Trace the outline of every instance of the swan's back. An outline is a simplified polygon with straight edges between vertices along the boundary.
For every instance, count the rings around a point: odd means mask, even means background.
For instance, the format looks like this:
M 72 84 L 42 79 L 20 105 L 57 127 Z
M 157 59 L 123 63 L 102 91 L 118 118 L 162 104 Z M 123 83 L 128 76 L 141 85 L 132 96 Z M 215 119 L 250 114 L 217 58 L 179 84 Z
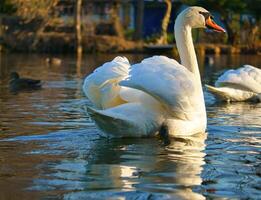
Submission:
M 145 59 L 140 63 L 131 66 L 129 76 L 128 78 L 120 82 L 120 85 L 140 90 L 150 95 L 159 101 L 169 112 L 173 116 L 180 119 L 190 119 L 193 113 L 200 112 L 200 106 L 202 102 L 199 102 L 199 93 L 198 89 L 195 84 L 196 82 L 194 75 L 187 69 L 176 61 L 167 57 L 163 56 L 154 56 L 149 58 Z
M 244 66 L 238 69 L 234 70 L 230 70 L 226 71 L 223 75 L 219 77 L 215 84 L 216 87 L 222 87 L 227 86 L 233 88 L 239 89 L 246 90 L 256 93 L 261 93 L 261 69 L 256 68 L 250 65 L 244 65 Z

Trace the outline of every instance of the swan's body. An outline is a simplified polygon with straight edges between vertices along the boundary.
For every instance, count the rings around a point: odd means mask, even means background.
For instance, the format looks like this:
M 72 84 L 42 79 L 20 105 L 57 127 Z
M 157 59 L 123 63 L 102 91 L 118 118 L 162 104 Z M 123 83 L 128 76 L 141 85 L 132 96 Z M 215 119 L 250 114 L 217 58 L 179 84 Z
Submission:
M 204 8 L 196 7 L 190 7 L 181 13 L 177 18 L 175 25 L 175 35 L 182 65 L 172 59 L 162 56 L 155 56 L 145 59 L 140 63 L 131 66 L 126 58 L 122 57 L 118 57 L 100 67 L 85 79 L 83 89 L 86 95 L 95 106 L 95 108 L 88 108 L 89 114 L 99 127 L 105 132 L 117 137 L 137 137 L 152 136 L 159 132 L 166 132 L 172 136 L 180 135 L 185 136 L 192 135 L 201 132 L 205 132 L 206 126 L 206 114 L 201 82 L 196 56 L 194 49 L 191 33 L 191 28 L 205 27 L 210 15 Z
M 215 84 L 215 87 L 207 85 L 206 86 L 210 92 L 212 92 L 219 100 L 228 101 L 246 101 L 250 100 L 259 101 L 261 102 L 261 70 L 250 65 L 244 65 L 244 66 L 238 69 L 234 70 L 229 70 L 219 77 Z

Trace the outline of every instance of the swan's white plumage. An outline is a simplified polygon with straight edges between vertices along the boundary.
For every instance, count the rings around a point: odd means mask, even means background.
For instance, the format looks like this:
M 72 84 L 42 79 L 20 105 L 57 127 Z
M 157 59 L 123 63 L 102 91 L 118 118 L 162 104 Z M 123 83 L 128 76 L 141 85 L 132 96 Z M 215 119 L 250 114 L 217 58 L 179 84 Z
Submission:
M 238 87 L 230 84 L 229 86 L 219 87 L 215 87 L 207 85 L 206 84 L 207 89 L 211 92 L 219 99 L 225 101 L 244 101 L 249 100 L 255 97 L 256 95 L 256 93 L 247 90 L 243 90 L 241 86 L 240 88 Z
M 120 93 L 120 97 L 127 102 L 137 103 L 141 103 L 146 107 L 153 110 L 160 110 L 162 109 L 162 105 L 154 98 L 150 95 L 140 90 L 134 89 L 135 88 L 130 88 L 122 86 L 121 85 Z
M 197 90 L 194 83 L 196 82 L 194 75 L 183 66 L 176 61 L 165 56 L 153 56 L 145 59 L 140 63 L 131 66 L 130 71 L 128 78 L 120 82 L 120 85 L 140 90 L 152 96 L 164 105 L 166 109 L 171 109 L 171 113 L 176 117 L 182 119 L 190 119 L 191 115 L 191 112 L 195 113 L 197 106 Z
M 85 94 L 92 102 L 97 108 L 102 109 L 108 108 L 122 103 L 123 101 L 119 96 L 120 88 L 118 82 L 125 78 L 128 74 L 129 69 L 130 65 L 127 58 L 119 56 L 115 58 L 110 62 L 105 62 L 102 66 L 98 68 L 91 74 L 87 76 L 84 82 L 83 89 Z
M 194 75 L 183 66 L 176 61 L 165 56 L 155 56 L 145 59 L 140 63 L 133 65 L 128 68 L 128 75 L 123 74 L 113 86 L 114 90 L 106 89 L 112 85 L 102 77 L 97 82 L 91 82 L 95 76 L 100 77 L 102 72 L 106 70 L 109 65 L 116 69 L 115 61 L 111 61 L 111 64 L 107 63 L 99 68 L 94 74 L 91 74 L 91 78 L 87 77 L 83 86 L 87 97 L 93 96 L 93 90 L 86 89 L 88 84 L 96 84 L 100 86 L 99 95 L 101 98 L 118 95 L 125 102 L 105 109 L 95 108 L 87 108 L 90 114 L 98 126 L 107 133 L 116 137 L 143 136 L 150 136 L 158 132 L 163 123 L 167 125 L 172 133 L 176 135 L 189 135 L 200 132 L 205 129 L 205 124 L 200 122 L 205 120 L 205 116 L 200 113 L 202 108 L 198 102 L 200 97 L 198 89 L 195 85 L 196 81 Z M 92 101 L 100 101 L 100 99 L 88 98 Z M 111 96 L 110 92 L 114 94 Z M 109 77 L 113 77 L 111 74 Z
M 136 137 L 149 136 L 155 134 L 159 128 L 159 124 L 162 123 L 162 118 L 160 114 L 161 105 L 152 97 L 142 91 L 136 89 L 120 86 L 118 83 L 127 77 L 130 69 L 130 65 L 127 58 L 119 56 L 109 62 L 107 62 L 98 68 L 84 80 L 83 91 L 90 101 L 94 104 L 96 108 L 87 108 L 90 114 L 100 128 L 108 133 L 117 137 L 128 137 L 132 136 Z
M 205 27 L 205 18 L 201 13 L 207 11 L 200 7 L 189 7 L 180 13 L 175 23 L 175 35 L 179 52 L 181 55 L 181 62 L 184 66 L 180 65 L 177 61 L 163 56 L 156 56 L 145 59 L 140 63 L 130 66 L 126 58 L 118 57 L 100 67 L 85 79 L 83 89 L 86 95 L 96 108 L 88 108 L 90 116 L 102 130 L 116 137 L 122 137 L 126 136 L 137 137 L 148 136 L 153 135 L 158 132 L 167 133 L 172 136 L 180 135 L 185 136 L 192 135 L 206 130 L 206 113 L 199 71 L 191 33 L 192 28 Z
M 215 87 L 209 86 L 207 84 L 207 88 L 219 99 L 229 101 L 244 101 L 253 99 L 256 100 L 260 99 L 259 97 L 261 93 L 261 70 L 250 65 L 244 65 L 244 66 L 238 69 L 234 69 L 226 71 L 224 74 L 219 77 L 215 84 Z
M 97 110 L 92 108 L 88 108 L 89 113 L 95 121 L 98 126 L 107 133 L 114 137 L 139 137 L 152 136 L 156 134 L 160 126 L 163 121 L 163 117 L 159 113 L 147 108 L 147 107 L 140 103 L 126 103 L 121 105 L 111 108 L 103 110 Z
M 247 89 L 256 93 L 261 93 L 261 70 L 250 65 L 244 65 L 244 66 L 238 69 L 234 70 L 230 70 L 226 71 L 223 75 L 219 77 L 215 84 L 216 87 L 219 87 L 224 85 L 229 84 L 237 85 L 238 87 L 242 87 L 242 89 Z

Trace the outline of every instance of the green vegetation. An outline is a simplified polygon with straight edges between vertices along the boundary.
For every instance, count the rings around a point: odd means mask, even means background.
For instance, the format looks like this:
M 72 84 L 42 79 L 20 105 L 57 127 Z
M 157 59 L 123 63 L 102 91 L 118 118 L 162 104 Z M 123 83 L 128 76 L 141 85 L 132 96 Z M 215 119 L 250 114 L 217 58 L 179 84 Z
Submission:
M 251 25 L 250 29 L 255 29 L 255 26 L 259 24 L 260 16 L 259 11 L 260 13 L 261 7 L 260 1 L 256 0 L 201 0 L 184 0 L 183 2 L 189 5 L 198 5 L 204 7 L 209 10 L 218 12 L 221 16 L 221 20 L 224 24 L 227 31 L 228 37 L 228 43 L 233 45 L 239 43 L 239 36 L 241 24 L 240 21 L 240 15 L 245 14 L 252 14 L 256 19 L 256 23 L 254 24 L 249 24 Z M 258 37 L 258 35 L 253 35 L 255 36 L 250 36 L 253 37 Z M 252 32 L 254 31 L 249 31 Z
M 111 2 L 110 10 L 107 14 L 106 20 L 94 21 L 90 20 L 89 11 L 86 12 L 90 4 L 95 4 L 95 1 L 83 1 L 83 5 L 79 9 L 79 16 L 81 12 L 84 13 L 84 21 L 79 22 L 78 29 L 76 29 L 76 6 L 78 1 L 44 0 L 0 0 L 0 36 L 2 41 L 14 43 L 13 46 L 21 43 L 21 46 L 30 46 L 30 50 L 36 50 L 42 41 L 47 41 L 51 34 L 55 38 L 59 38 L 63 37 L 64 41 L 68 41 L 68 46 L 72 46 L 71 44 L 75 38 L 75 30 L 82 29 L 82 33 L 77 36 L 79 38 L 81 34 L 97 36 L 102 34 L 106 35 L 110 35 L 124 39 L 132 40 L 134 39 L 139 40 L 142 35 L 142 22 L 145 17 L 142 9 L 146 8 L 143 1 L 138 1 L 137 13 L 134 27 L 127 29 L 130 22 L 129 12 L 123 12 L 123 19 L 120 18 L 121 9 L 125 10 L 130 10 L 130 5 L 123 1 L 117 0 Z M 222 21 L 227 31 L 227 35 L 218 35 L 214 38 L 203 31 L 199 30 L 193 34 L 196 42 L 206 42 L 221 43 L 225 42 L 231 45 L 246 45 L 251 48 L 259 48 L 259 39 L 260 15 L 261 5 L 259 0 L 182 0 L 181 3 L 188 5 L 198 5 L 204 7 L 209 10 L 219 13 Z M 171 6 L 175 11 L 181 4 L 173 2 L 171 5 L 170 0 L 165 0 L 166 8 L 166 12 L 165 16 L 162 20 L 162 30 L 148 38 L 143 38 L 143 41 L 151 43 L 165 44 L 172 43 L 174 39 L 173 33 L 167 33 L 167 29 L 169 21 Z M 8 16 L 12 16 L 8 23 L 2 26 L 1 16 Z M 71 10 L 70 17 L 66 16 L 62 17 L 69 6 Z M 156 0 L 149 3 L 157 6 L 161 4 Z M 6 30 L 6 37 L 3 37 L 3 34 Z M 242 18 L 243 14 L 249 16 Z M 83 19 L 78 16 L 79 21 Z M 62 42 L 58 42 L 63 46 Z
M 0 14 L 11 14 L 15 12 L 16 10 L 14 4 L 10 1 L 12 0 L 1 0 L 0 3 Z

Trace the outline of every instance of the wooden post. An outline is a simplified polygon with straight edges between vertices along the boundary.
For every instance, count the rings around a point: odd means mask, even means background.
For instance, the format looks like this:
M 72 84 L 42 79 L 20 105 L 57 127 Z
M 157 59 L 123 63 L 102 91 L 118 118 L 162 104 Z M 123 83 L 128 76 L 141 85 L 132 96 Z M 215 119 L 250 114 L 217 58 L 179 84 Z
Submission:
M 114 2 L 110 12 L 110 17 L 112 22 L 114 26 L 115 32 L 116 30 L 116 35 L 119 37 L 124 38 L 124 33 L 121 22 L 119 15 L 119 12 L 120 6 L 119 2 Z
M 167 9 L 166 7 L 166 12 L 164 17 L 162 21 L 162 30 L 161 37 L 157 40 L 157 44 L 168 44 L 167 37 L 167 30 L 170 18 L 172 6 L 172 4 L 171 0 L 165 0 L 166 5 Z
M 82 53 L 78 53 L 77 51 L 76 69 L 76 72 L 77 76 L 81 78 L 82 76 L 81 70 L 82 62 Z
M 3 40 L 4 36 L 4 29 L 2 23 L 2 15 L 0 14 L 0 54 L 1 52 L 3 47 L 2 46 L 2 41 L 1 40 Z M 1 58 L 0 61 L 1 63 Z
M 82 53 L 82 42 L 81 25 L 81 16 L 82 0 L 76 0 L 76 13 L 75 20 L 76 36 L 77 55 L 81 55 Z
M 217 46 L 215 48 L 214 46 L 214 51 L 215 55 L 220 55 L 221 51 L 221 48 Z

